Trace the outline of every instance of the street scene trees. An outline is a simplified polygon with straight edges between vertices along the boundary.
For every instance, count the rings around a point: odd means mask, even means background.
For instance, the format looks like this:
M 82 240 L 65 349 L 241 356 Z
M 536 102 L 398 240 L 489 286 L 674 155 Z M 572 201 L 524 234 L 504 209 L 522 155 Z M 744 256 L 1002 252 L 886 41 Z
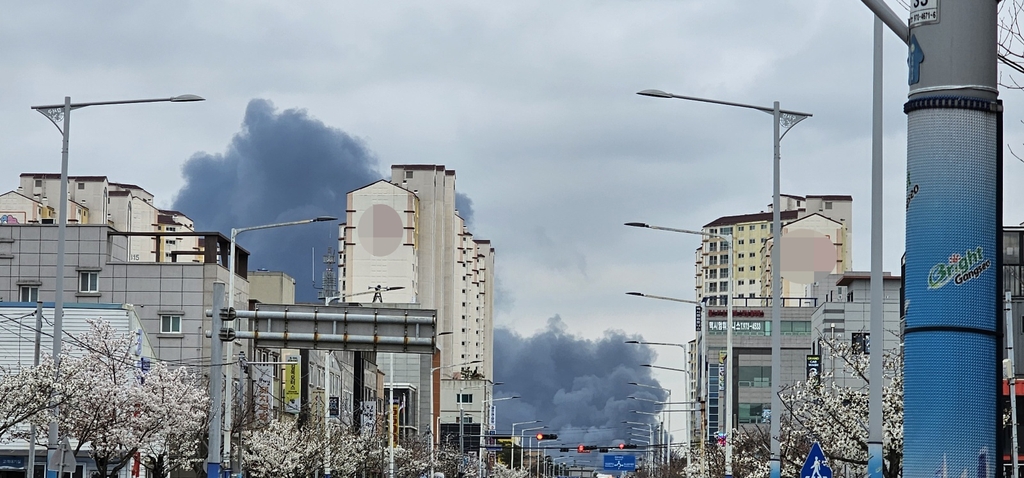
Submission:
M 868 457 L 868 356 L 848 342 L 826 339 L 821 345 L 835 365 L 835 370 L 830 368 L 817 377 L 811 377 L 783 390 L 782 401 L 785 409 L 781 415 L 781 463 L 783 476 L 798 476 L 813 442 L 818 441 L 833 470 L 848 470 L 852 476 L 865 476 Z M 883 410 L 884 452 L 883 477 L 896 478 L 901 474 L 903 439 L 903 396 L 902 353 L 884 353 L 884 363 Z M 768 460 L 770 439 L 765 425 L 740 428 L 735 435 L 733 472 L 738 478 L 764 478 L 769 476 Z M 707 466 L 713 477 L 724 470 L 724 458 L 721 447 L 711 446 L 705 448 Z M 695 455 L 686 469 L 688 474 L 699 473 L 701 460 Z

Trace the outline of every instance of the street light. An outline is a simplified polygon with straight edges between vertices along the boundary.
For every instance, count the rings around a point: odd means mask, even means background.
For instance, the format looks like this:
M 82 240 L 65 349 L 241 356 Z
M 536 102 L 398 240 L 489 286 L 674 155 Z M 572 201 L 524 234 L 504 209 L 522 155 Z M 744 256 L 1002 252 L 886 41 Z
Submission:
M 515 430 L 517 425 L 522 425 L 540 423 L 543 421 L 539 420 L 530 420 L 532 421 L 516 422 L 512 423 L 512 428 L 511 435 L 512 437 L 516 436 Z M 515 454 L 513 449 L 510 455 L 510 464 L 509 468 L 513 470 L 515 465 L 514 462 Z M 521 449 L 523 444 L 520 444 Z
M 706 362 L 707 350 L 706 327 L 701 327 L 698 322 L 700 333 L 700 341 L 698 352 L 697 381 L 692 380 L 694 375 L 690 374 L 689 380 L 699 385 L 702 396 L 706 400 L 707 387 L 703 381 L 706 374 Z M 626 292 L 627 295 L 698 305 L 698 313 L 705 302 L 647 294 L 640 292 Z M 705 463 L 703 450 L 706 439 L 704 427 L 706 423 L 705 411 L 702 407 L 699 425 L 700 440 L 702 475 L 705 468 Z M 645 345 L 674 346 L 686 350 L 685 344 L 640 341 L 636 340 L 630 340 L 625 343 Z M 693 393 L 692 388 L 687 393 L 688 398 Z M 688 439 L 688 443 L 692 436 L 692 430 Z M 700 316 L 696 320 L 702 320 Z
M 647 427 L 648 435 L 648 439 L 647 443 L 648 445 L 646 452 L 647 456 L 647 463 L 651 466 L 653 472 L 654 462 L 654 450 L 652 446 L 656 444 L 654 440 L 654 428 L 652 424 L 642 422 L 622 421 L 623 424 L 638 425 Z M 630 427 L 632 429 L 636 429 L 636 427 Z M 643 431 L 643 429 L 637 429 L 637 430 Z
M 538 426 L 534 427 L 526 428 L 520 430 L 520 469 L 521 471 L 525 462 L 523 454 L 524 448 L 523 443 L 525 439 L 525 432 L 530 431 L 543 429 L 548 428 L 545 426 Z M 531 464 L 533 463 L 532 450 L 531 452 Z M 540 421 L 537 421 L 538 424 Z
M 684 229 L 654 226 L 645 223 L 631 222 L 624 225 L 636 227 L 717 238 L 722 240 L 729 250 L 729 267 L 730 271 L 728 285 L 729 292 L 726 296 L 727 313 L 726 336 L 726 377 L 725 432 L 726 436 L 725 457 L 725 478 L 732 478 L 732 419 L 734 388 L 733 383 L 733 311 L 735 275 L 732 271 L 735 263 L 734 259 L 735 251 L 732 230 L 727 234 L 722 234 Z M 773 255 L 773 277 L 778 275 L 778 253 Z M 773 279 L 773 295 L 778 290 L 779 282 Z M 773 333 L 773 343 L 777 340 L 779 333 Z M 778 305 L 778 301 L 773 299 L 773 311 Z M 775 227 L 773 233 L 778 234 L 779 227 Z M 778 331 L 778 325 L 773 322 L 773 328 Z M 778 204 L 774 212 L 778 218 Z M 777 400 L 777 396 L 773 396 L 773 403 Z M 778 358 L 773 354 L 773 362 Z M 773 367 L 773 375 L 778 371 Z M 778 201 L 778 195 L 776 195 L 776 204 Z
M 205 99 L 197 95 L 187 94 L 165 98 L 143 99 L 77 103 L 71 103 L 71 96 L 65 96 L 63 104 L 34 106 L 30 107 L 49 119 L 62 135 L 61 181 L 58 214 L 58 235 L 55 282 L 53 347 L 52 354 L 55 365 L 59 365 L 62 342 L 63 300 L 64 290 L 63 285 L 64 275 L 68 192 L 68 170 L 69 132 L 71 111 L 90 106 L 97 106 L 161 102 L 187 102 L 204 101 Z M 55 456 L 58 443 L 58 432 L 57 421 L 59 417 L 59 407 L 53 406 L 53 419 L 49 422 L 48 439 L 48 456 Z M 46 475 L 50 475 L 49 467 Z M 63 128 L 59 123 L 63 122 Z
M 329 305 L 336 300 L 343 302 L 348 298 L 370 294 L 375 294 L 375 300 L 378 293 L 405 289 L 404 286 L 396 286 L 386 287 L 378 285 L 366 291 L 350 294 L 341 294 L 337 296 L 325 297 L 324 305 Z M 450 334 L 453 332 L 448 332 L 446 333 Z M 442 335 L 442 333 L 436 335 Z
M 229 263 L 229 278 L 227 304 L 229 311 L 234 308 L 236 265 L 236 237 L 243 232 L 337 220 L 334 216 L 319 216 L 314 218 L 287 222 L 231 229 L 230 234 Z M 220 386 L 215 391 L 211 385 L 211 402 L 215 406 L 223 401 L 224 412 L 223 419 L 223 452 L 221 456 L 222 463 L 227 463 L 228 470 L 232 469 L 231 460 L 232 411 L 234 400 L 222 396 Z M 214 357 L 211 349 L 211 384 L 213 383 L 212 376 L 220 376 L 220 367 L 218 363 L 231 361 L 234 354 L 233 349 L 234 339 L 227 340 L 225 354 L 227 361 L 218 356 Z M 234 366 L 229 366 L 224 374 L 226 387 L 229 396 L 233 390 L 233 384 Z M 210 428 L 210 437 L 220 432 L 221 424 L 215 419 Z M 217 451 L 210 447 L 208 454 L 208 459 L 216 456 Z M 215 341 L 219 331 L 214 331 L 213 337 Z M 212 313 L 218 314 L 219 310 Z
M 508 397 L 496 398 L 492 397 L 483 401 L 483 409 L 481 415 L 482 420 L 485 412 L 488 417 L 488 426 L 494 418 L 494 415 L 489 408 L 496 402 L 522 398 L 516 394 Z M 483 477 L 483 459 L 478 459 L 478 470 L 477 477 Z M 486 443 L 485 437 L 480 436 L 479 441 L 482 449 Z M 478 458 L 481 457 L 482 452 L 478 450 Z M 489 426 L 488 427 L 489 432 L 495 429 Z
M 433 415 L 434 410 L 433 401 L 433 375 L 436 371 L 447 368 L 467 365 L 484 362 L 481 360 L 475 360 L 467 362 L 435 367 L 431 368 L 430 372 L 431 392 L 431 405 L 429 411 L 429 416 L 428 421 L 434 428 L 431 432 L 429 451 L 430 457 L 430 473 L 429 478 L 434 478 L 434 452 L 435 434 L 439 433 L 439 424 L 441 417 L 437 416 L 437 425 L 435 426 L 435 421 Z M 441 332 L 436 334 L 437 336 L 450 335 L 455 333 L 451 331 Z
M 772 255 L 772 383 L 771 406 L 773 416 L 770 422 L 770 478 L 779 478 L 781 473 L 780 450 L 780 419 L 777 418 L 781 412 L 781 315 L 781 266 L 780 159 L 780 141 L 791 128 L 813 114 L 795 111 L 781 110 L 779 101 L 775 101 L 772 108 L 760 106 L 703 98 L 672 94 L 659 90 L 649 89 L 636 93 L 643 96 L 678 99 L 723 105 L 756 110 L 773 115 L 773 223 L 772 238 L 774 251 Z M 725 474 L 726 478 L 731 478 L 731 430 L 727 430 Z M 876 156 L 881 157 L 881 144 L 872 147 L 879 152 Z M 880 94 L 876 94 L 875 104 L 881 104 Z M 729 396 L 733 384 L 729 381 L 727 391 Z M 880 287 L 877 292 L 873 290 L 872 294 L 882 295 Z M 876 128 L 880 140 L 880 125 Z M 729 323 L 729 336 L 733 332 Z M 727 416 L 727 422 L 731 422 L 731 416 Z M 876 113 L 880 124 L 880 113 Z M 880 272 L 876 272 L 880 282 Z M 731 365 L 726 372 L 731 372 Z M 876 65 L 881 61 L 877 58 Z M 880 32 L 880 26 L 875 29 Z M 876 38 L 882 34 L 876 33 Z

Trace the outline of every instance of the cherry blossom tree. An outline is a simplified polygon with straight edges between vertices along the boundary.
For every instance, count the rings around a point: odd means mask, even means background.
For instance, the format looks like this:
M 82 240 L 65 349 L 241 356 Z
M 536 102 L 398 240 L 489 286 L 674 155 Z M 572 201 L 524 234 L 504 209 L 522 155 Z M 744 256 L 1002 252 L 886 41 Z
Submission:
M 849 343 L 827 340 L 822 344 L 846 377 L 853 377 L 857 386 L 843 386 L 830 371 L 787 388 L 781 395 L 785 411 L 781 416 L 780 456 L 783 476 L 797 476 L 813 440 L 819 442 L 833 469 L 848 468 L 851 474 L 861 476 L 866 475 L 869 404 L 868 372 L 869 356 L 855 351 Z M 887 351 L 884 355 L 883 414 L 883 477 L 898 478 L 902 471 L 903 425 L 903 395 L 902 354 Z M 768 476 L 769 437 L 765 426 L 752 426 L 739 429 L 734 434 L 734 475 L 744 478 L 763 478 Z M 718 458 L 718 447 L 710 447 L 708 462 L 717 467 L 725 463 Z M 698 464 L 691 462 L 690 470 Z
M 61 377 L 57 379 L 57 371 L 51 356 L 41 357 L 40 364 L 36 366 L 13 369 L 0 368 L 0 441 L 6 441 L 18 437 L 10 433 L 20 424 L 35 420 L 53 405 L 60 405 L 66 401 L 73 390 L 71 377 L 75 375 L 79 362 L 64 355 L 61 364 Z
M 67 379 L 67 385 L 71 390 L 58 418 L 59 435 L 77 439 L 77 452 L 87 449 L 101 476 L 115 477 L 140 450 L 158 445 L 182 430 L 193 428 L 205 413 L 204 408 L 208 400 L 203 389 L 197 385 L 195 378 L 186 368 L 170 369 L 164 363 L 156 362 L 145 373 L 140 367 L 140 360 L 134 353 L 135 333 L 118 333 L 107 321 L 90 321 L 90 330 L 69 343 L 69 355 L 78 358 L 78 365 Z M 36 414 L 36 418 L 41 424 L 51 419 L 52 414 Z

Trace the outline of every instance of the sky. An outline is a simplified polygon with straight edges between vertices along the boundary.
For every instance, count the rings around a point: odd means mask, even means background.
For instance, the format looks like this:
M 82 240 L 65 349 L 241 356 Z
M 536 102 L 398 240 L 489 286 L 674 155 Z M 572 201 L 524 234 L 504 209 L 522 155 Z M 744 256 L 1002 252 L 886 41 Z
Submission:
M 771 201 L 772 128 L 770 116 L 750 110 L 635 95 L 648 87 L 688 95 L 809 112 L 814 116 L 795 126 L 782 140 L 781 192 L 794 195 L 840 194 L 854 197 L 853 268 L 866 271 L 869 265 L 870 185 L 871 13 L 858 1 L 783 0 L 768 2 L 625 0 L 366 2 L 339 1 L 21 2 L 1 0 L 0 43 L 5 45 L 0 87 L 0 190 L 15 189 L 20 172 L 59 172 L 60 134 L 29 106 L 64 102 L 167 97 L 187 93 L 205 96 L 206 102 L 92 107 L 74 111 L 70 134 L 70 174 L 108 176 L 112 181 L 138 184 L 155 195 L 158 207 L 179 208 L 202 227 L 220 230 L 326 214 L 342 217 L 344 192 L 389 175 L 390 164 L 441 164 L 456 171 L 460 199 L 475 237 L 490 239 L 497 252 L 496 322 L 514 345 L 542 339 L 555 328 L 580 343 L 599 344 L 618 334 L 681 344 L 693 338 L 693 307 L 626 296 L 627 290 L 692 299 L 696 237 L 623 227 L 630 220 L 693 230 L 721 216 L 766 211 Z M 884 268 L 897 274 L 903 250 L 907 72 L 905 47 L 887 30 L 884 45 Z M 252 258 L 251 266 L 294 270 L 300 297 L 315 296 L 313 263 L 332 245 L 333 225 L 318 225 L 301 232 L 252 233 L 242 247 L 289 249 L 279 254 Z M 1007 146 L 1024 152 L 1022 92 L 1005 89 Z M 1005 224 L 1024 222 L 1023 191 L 1006 187 Z M 683 394 L 683 375 L 660 370 L 648 378 Z M 682 350 L 668 346 L 650 357 L 662 366 L 681 366 Z M 1008 185 L 1024 176 L 1024 164 L 1007 153 L 1003 171 Z M 900 17 L 907 10 L 891 1 Z

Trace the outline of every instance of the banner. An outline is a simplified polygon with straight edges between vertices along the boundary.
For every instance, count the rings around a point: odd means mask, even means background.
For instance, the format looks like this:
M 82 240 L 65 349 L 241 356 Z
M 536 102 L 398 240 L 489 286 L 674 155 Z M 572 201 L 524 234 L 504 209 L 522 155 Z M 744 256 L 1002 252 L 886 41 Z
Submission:
M 253 365 L 254 379 L 253 389 L 254 401 L 254 412 L 256 421 L 260 423 L 268 423 L 272 417 L 271 410 L 273 402 L 273 372 L 272 365 Z
M 373 434 L 375 430 L 377 413 L 376 412 L 376 401 L 372 400 L 366 400 L 361 402 L 361 415 L 360 426 L 361 434 L 366 435 Z
M 285 410 L 287 413 L 298 414 L 301 408 L 301 366 L 297 361 L 299 357 L 289 356 L 287 361 L 291 362 L 295 361 L 296 363 L 290 363 L 284 366 L 284 394 Z

